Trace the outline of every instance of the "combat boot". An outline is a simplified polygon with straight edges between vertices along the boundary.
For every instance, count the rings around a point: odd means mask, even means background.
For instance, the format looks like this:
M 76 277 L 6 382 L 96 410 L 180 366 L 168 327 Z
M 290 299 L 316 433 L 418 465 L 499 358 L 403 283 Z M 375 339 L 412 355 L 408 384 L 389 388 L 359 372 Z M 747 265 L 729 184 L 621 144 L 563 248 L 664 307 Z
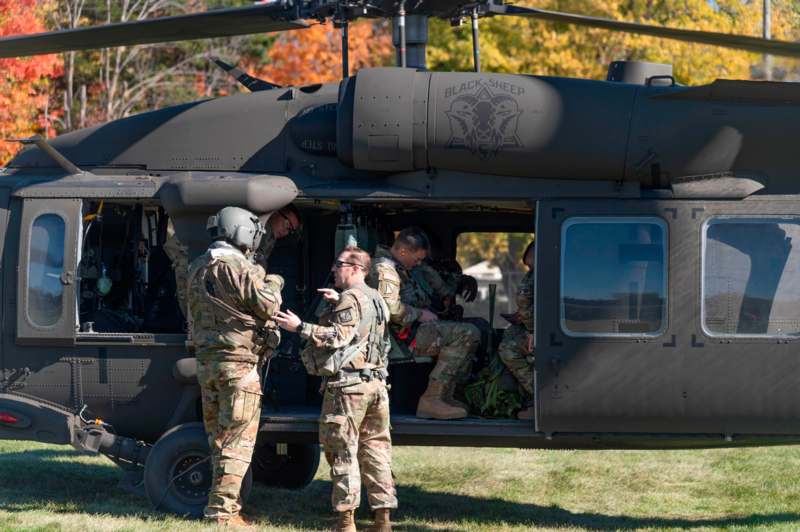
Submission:
M 355 520 L 354 516 L 355 510 L 347 510 L 349 511 L 339 512 L 338 515 L 338 519 L 334 529 L 335 532 L 356 532 Z
M 220 528 L 231 530 L 252 530 L 255 528 L 253 524 L 245 520 L 242 516 L 238 514 L 230 517 L 219 517 L 213 520 L 217 525 Z
M 455 398 L 454 394 L 456 385 L 455 380 L 445 386 L 444 400 L 449 404 L 456 407 L 461 408 L 468 412 L 469 408 L 467 404 Z
M 446 389 L 445 384 L 437 380 L 430 380 L 427 388 L 419 400 L 417 409 L 416 416 L 420 418 L 445 420 L 458 419 L 467 417 L 467 413 L 466 409 L 454 406 L 445 401 L 445 397 Z
M 374 515 L 374 522 L 370 532 L 390 532 L 392 531 L 390 515 L 390 509 L 386 508 L 383 508 L 375 510 Z

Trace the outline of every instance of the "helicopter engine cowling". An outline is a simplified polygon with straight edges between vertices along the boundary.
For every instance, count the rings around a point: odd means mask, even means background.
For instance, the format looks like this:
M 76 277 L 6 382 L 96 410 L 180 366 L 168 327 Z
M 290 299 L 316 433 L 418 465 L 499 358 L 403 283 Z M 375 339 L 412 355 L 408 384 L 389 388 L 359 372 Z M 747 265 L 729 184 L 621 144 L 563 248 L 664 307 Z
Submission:
M 603 84 L 586 80 L 483 73 L 436 73 L 394 68 L 362 69 L 357 75 L 342 82 L 337 113 L 337 156 L 343 163 L 360 170 L 395 172 L 435 169 L 544 178 L 575 178 L 590 175 L 597 179 L 617 179 L 624 174 L 626 149 L 637 87 Z

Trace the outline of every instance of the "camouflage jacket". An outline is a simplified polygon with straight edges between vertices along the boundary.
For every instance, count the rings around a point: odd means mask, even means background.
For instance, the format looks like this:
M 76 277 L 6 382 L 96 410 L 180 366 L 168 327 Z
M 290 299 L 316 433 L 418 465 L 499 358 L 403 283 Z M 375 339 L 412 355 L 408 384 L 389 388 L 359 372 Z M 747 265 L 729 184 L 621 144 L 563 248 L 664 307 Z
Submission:
M 273 275 L 267 276 L 263 268 L 254 264 L 239 250 L 226 242 L 214 242 L 206 253 L 195 259 L 189 267 L 188 280 L 188 308 L 193 342 L 198 359 L 219 361 L 258 362 L 258 352 L 262 350 L 265 343 L 277 345 L 279 334 L 271 318 L 281 305 L 282 278 Z M 267 327 L 268 334 L 262 334 L 262 327 Z
M 528 332 L 532 332 L 534 324 L 533 321 L 534 316 L 533 309 L 534 302 L 533 299 L 533 286 L 534 278 L 533 271 L 529 270 L 524 276 L 520 282 L 517 293 L 517 314 L 525 328 Z
M 365 285 L 350 287 L 342 293 L 335 307 L 330 306 L 321 316 L 319 325 L 303 322 L 298 332 L 300 336 L 308 341 L 301 357 L 308 366 L 308 360 L 321 361 L 332 355 L 336 351 L 361 342 L 363 346 L 350 362 L 342 366 L 346 369 L 384 368 L 387 364 L 382 354 L 370 357 L 369 353 L 375 354 L 377 345 L 369 345 L 370 341 L 375 343 L 385 334 L 386 322 L 379 319 L 372 307 L 374 298 L 382 308 L 381 312 L 384 317 L 390 315 L 385 303 L 377 292 Z M 369 339 L 371 323 L 364 316 L 378 321 L 375 331 L 376 337 Z
M 189 264 L 188 259 L 188 247 L 182 244 L 175 233 L 167 238 L 162 247 L 163 250 L 170 260 L 174 272 L 176 287 L 176 298 L 183 315 L 187 317 L 186 301 L 188 288 L 187 283 L 188 268 Z
M 428 309 L 431 304 L 430 296 L 428 292 L 418 279 L 414 278 L 408 270 L 403 267 L 394 260 L 388 247 L 377 246 L 368 281 L 370 285 L 378 291 L 388 306 L 392 324 L 401 327 L 410 325 L 419 319 L 422 309 Z
M 252 260 L 266 271 L 268 271 L 268 261 L 277 241 L 270 225 L 268 222 L 265 229 L 265 234 L 263 235 L 258 247 L 255 252 Z

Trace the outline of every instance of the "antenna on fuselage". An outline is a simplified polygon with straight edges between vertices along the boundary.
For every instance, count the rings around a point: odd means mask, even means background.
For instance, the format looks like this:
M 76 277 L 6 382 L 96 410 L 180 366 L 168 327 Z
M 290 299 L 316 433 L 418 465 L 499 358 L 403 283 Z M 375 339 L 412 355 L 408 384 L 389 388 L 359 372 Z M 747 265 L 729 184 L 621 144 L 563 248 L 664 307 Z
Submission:
M 473 51 L 474 71 L 479 73 L 481 69 L 480 64 L 479 33 L 479 20 L 477 7 L 473 7 L 471 12 Z

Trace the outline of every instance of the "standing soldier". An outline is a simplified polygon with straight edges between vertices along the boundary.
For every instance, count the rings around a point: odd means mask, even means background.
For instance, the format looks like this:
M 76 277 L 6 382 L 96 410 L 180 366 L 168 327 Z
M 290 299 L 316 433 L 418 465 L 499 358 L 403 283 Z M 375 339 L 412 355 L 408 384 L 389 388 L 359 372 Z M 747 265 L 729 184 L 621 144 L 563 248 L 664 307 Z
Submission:
M 436 315 L 429 310 L 431 302 L 428 292 L 411 274 L 410 270 L 419 265 L 428 254 L 429 242 L 427 235 L 420 228 L 410 227 L 399 232 L 392 247 L 378 246 L 370 277 L 370 281 L 385 300 L 390 311 L 393 332 L 399 341 L 403 341 L 414 354 L 436 357 L 438 361 L 429 376 L 428 386 L 418 402 L 416 415 L 422 418 L 445 419 L 458 419 L 466 417 L 468 413 L 466 405 L 452 398 L 456 384 L 468 376 L 474 354 L 480 346 L 480 332 L 475 325 L 463 322 L 439 321 Z
M 188 315 L 186 307 L 188 283 L 187 281 L 188 269 L 188 248 L 180 242 L 175 233 L 174 226 L 170 220 L 167 227 L 168 236 L 162 247 L 163 250 L 170 260 L 174 273 L 176 289 L 176 297 L 179 307 L 184 318 Z
M 254 258 L 255 262 L 260 265 L 266 270 L 268 270 L 268 262 L 277 240 L 289 236 L 298 232 L 301 228 L 300 218 L 297 210 L 293 205 L 288 205 L 270 215 L 266 224 L 265 233 L 259 245 L 255 251 Z
M 365 284 L 365 277 L 370 268 L 370 256 L 358 247 L 345 247 L 333 266 L 336 287 L 344 291 L 340 294 L 332 289 L 324 288 L 319 290 L 333 308 L 322 315 L 320 325 L 305 323 L 290 311 L 278 313 L 275 319 L 285 330 L 296 331 L 308 342 L 301 355 L 309 373 L 326 377 L 325 392 L 320 421 L 320 441 L 331 469 L 333 508 L 339 515 L 336 531 L 355 531 L 354 512 L 360 504 L 361 480 L 365 484 L 370 508 L 374 513 L 375 531 L 391 531 L 390 510 L 398 507 L 391 468 L 391 446 L 388 391 L 385 382 L 387 374 L 388 330 L 389 311 L 380 295 Z
M 268 260 L 277 240 L 291 235 L 299 231 L 301 227 L 299 215 L 295 207 L 289 205 L 275 212 L 270 216 L 258 247 L 247 251 L 253 253 L 255 262 L 267 271 Z M 174 271 L 176 286 L 176 297 L 182 313 L 187 318 L 186 302 L 187 278 L 189 265 L 188 260 L 188 248 L 178 240 L 171 222 L 168 227 L 169 235 L 163 246 L 163 250 L 170 260 Z
M 533 292 L 534 242 L 532 241 L 527 247 L 523 255 L 523 262 L 529 269 L 520 282 L 517 294 L 517 312 L 508 318 L 512 325 L 505 330 L 498 351 L 499 357 L 516 379 L 527 395 L 530 402 L 533 396 Z M 519 412 L 517 418 L 525 420 L 533 419 L 534 410 L 532 404 L 529 407 Z
M 263 230 L 258 218 L 247 210 L 235 207 L 226 207 L 210 218 L 207 228 L 214 241 L 205 254 L 193 261 L 188 272 L 188 300 L 189 320 L 198 366 L 198 378 L 201 388 L 204 425 L 209 436 L 213 480 L 204 515 L 220 524 L 247 526 L 239 514 L 241 509 L 240 492 L 242 480 L 250 464 L 259 424 L 261 401 L 260 368 L 264 360 L 277 345 L 280 337 L 272 316 L 279 310 L 281 302 L 280 292 L 283 282 L 279 276 L 266 276 L 262 267 L 253 264 L 245 254 L 258 246 Z

